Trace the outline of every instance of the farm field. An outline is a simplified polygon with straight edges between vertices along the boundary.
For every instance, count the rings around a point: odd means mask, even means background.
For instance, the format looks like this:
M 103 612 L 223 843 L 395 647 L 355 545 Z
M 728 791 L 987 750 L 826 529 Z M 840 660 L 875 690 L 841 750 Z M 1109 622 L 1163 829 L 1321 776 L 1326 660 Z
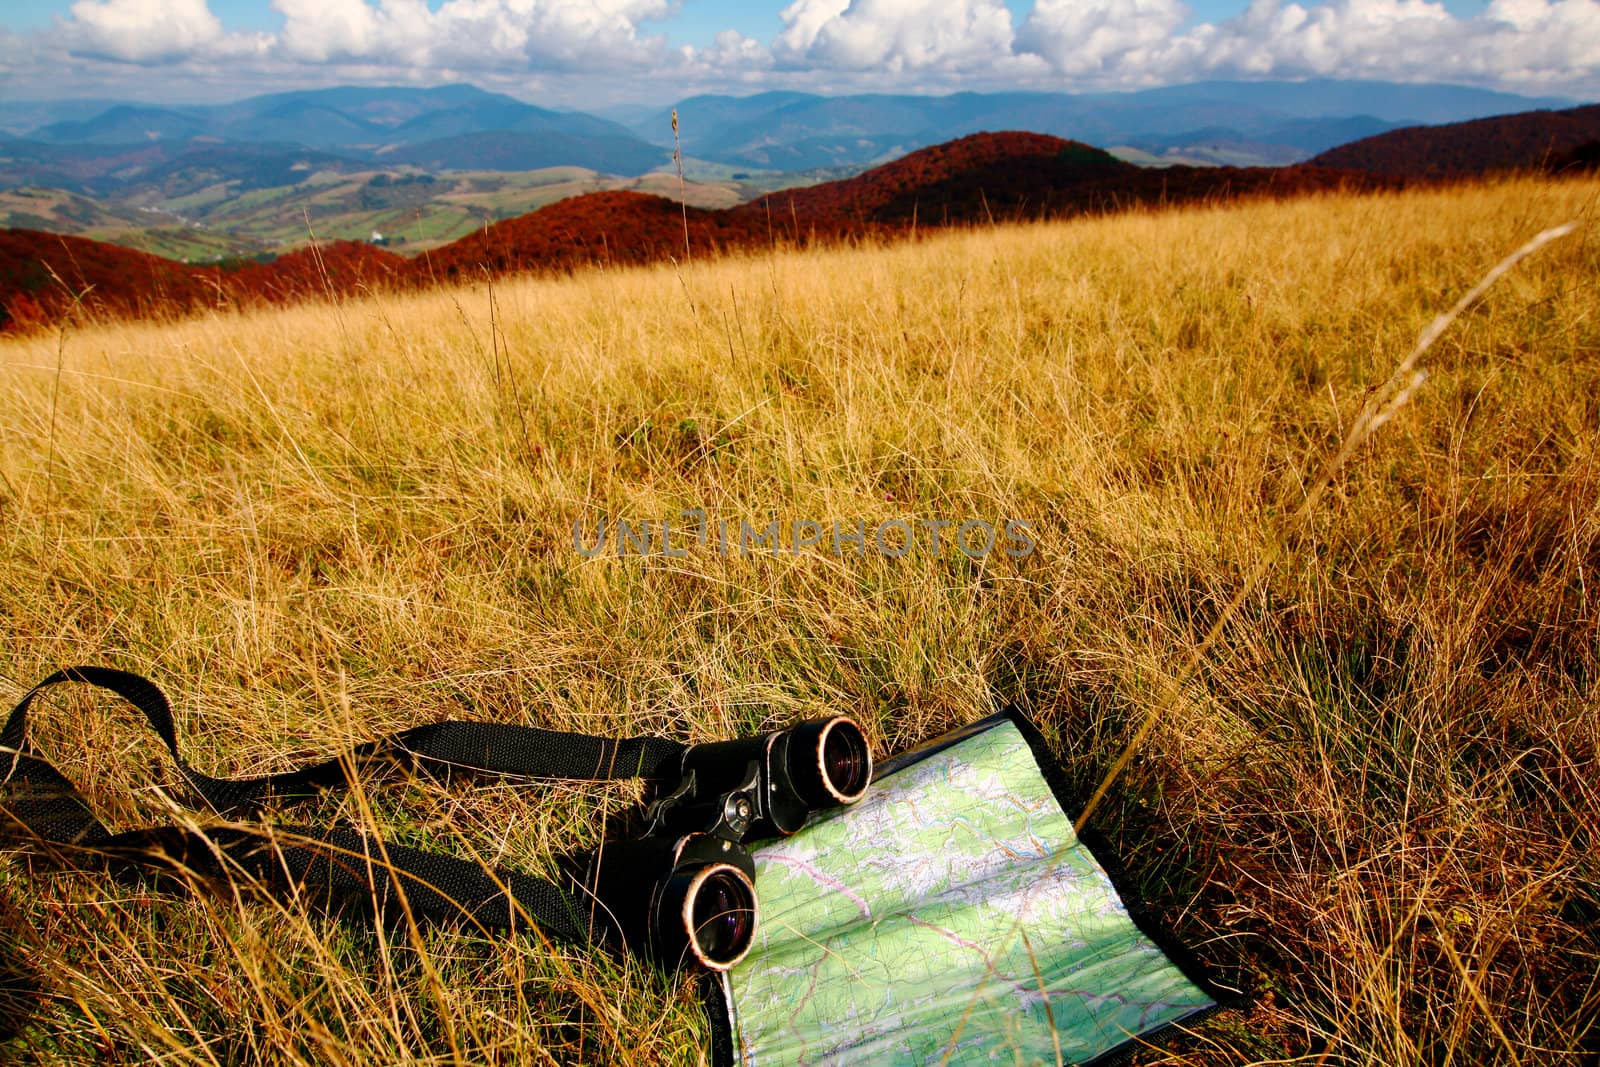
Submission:
M 857 716 L 883 756 L 1009 704 L 1029 711 L 1086 797 L 1136 736 L 1143 740 L 1092 816 L 1161 921 L 1252 1001 L 1208 1020 L 1181 1046 L 1140 1052 L 1142 1063 L 1581 1063 L 1600 1046 L 1600 602 L 1600 249 L 1593 226 L 1600 179 L 1521 179 L 1383 194 L 1338 194 L 946 231 L 901 242 L 759 252 L 146 322 L 69 321 L 55 331 L 0 338 L 0 701 L 64 664 L 102 663 L 148 674 L 173 696 L 187 760 L 212 775 L 280 770 L 420 721 L 471 716 L 612 735 L 734 736 L 837 710 Z M 32 864 L 15 850 L 0 861 L 0 1052 L 20 1063 L 700 1063 L 709 1030 L 695 988 L 641 965 L 538 940 L 373 929 L 223 889 L 185 895 Z M 595 844 L 637 797 L 627 789 L 475 782 L 386 784 L 286 812 L 297 822 L 355 821 L 396 840 L 541 873 L 556 853 Z M 690 549 L 684 558 L 578 552 L 573 523 L 670 519 L 693 507 L 735 522 L 1026 521 L 1038 547 L 1021 558 L 918 544 L 907 554 Z M 117 701 L 79 692 L 51 697 L 33 722 L 33 740 L 120 827 L 168 821 L 177 779 L 157 738 Z M 1426 326 L 1536 232 L 1569 221 L 1579 226 L 1514 267 L 1421 358 L 1427 380 L 1385 385 Z M 1301 504 L 1372 398 L 1394 401 L 1303 516 Z
M 699 208 L 728 208 L 759 195 L 855 173 L 860 167 L 805 172 L 755 171 L 687 159 L 682 186 L 675 171 L 659 170 L 630 178 L 573 166 L 516 171 L 446 171 L 436 174 L 413 169 L 327 170 L 304 176 L 293 184 L 243 188 L 239 180 L 222 180 L 175 197 L 154 189 L 105 201 L 52 188 L 22 188 L 0 191 L 0 228 L 16 227 L 79 235 L 191 263 L 290 251 L 320 240 L 368 241 L 378 233 L 392 249 L 410 255 L 442 246 L 498 220 L 514 217 L 567 198 L 600 191 L 627 190 L 666 196 Z
M 371 171 L 317 174 L 296 185 L 268 187 L 240 193 L 225 184 L 163 203 L 165 209 L 203 220 L 205 224 L 282 252 L 309 243 L 313 234 L 319 239 L 368 240 L 374 232 L 384 235 L 400 250 L 411 253 L 445 244 L 495 220 L 516 216 L 568 197 L 609 189 L 632 189 L 664 195 L 668 188 L 677 196 L 677 176 L 653 173 L 630 179 L 604 175 L 579 167 L 553 167 L 523 172 L 451 172 L 440 175 Z M 730 185 L 693 183 L 684 186 L 685 199 L 695 206 L 727 207 L 738 201 Z

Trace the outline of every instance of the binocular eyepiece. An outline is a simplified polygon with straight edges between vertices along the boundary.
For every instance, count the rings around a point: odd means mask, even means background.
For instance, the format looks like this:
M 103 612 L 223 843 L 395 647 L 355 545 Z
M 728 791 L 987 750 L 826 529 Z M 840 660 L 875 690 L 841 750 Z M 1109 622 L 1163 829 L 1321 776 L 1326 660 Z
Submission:
M 744 957 L 753 943 L 757 918 L 753 857 L 742 845 L 703 834 L 692 834 L 676 839 L 649 837 L 640 840 L 609 842 L 593 854 L 583 878 L 603 914 L 595 916 L 594 927 L 605 933 L 611 942 L 670 966 L 689 964 L 713 970 L 727 970 Z
M 654 825 L 663 829 L 711 833 L 741 841 L 791 835 L 803 827 L 812 812 L 860 800 L 870 783 L 873 765 L 868 741 L 860 727 L 846 716 L 804 722 L 789 730 L 748 738 L 690 746 L 681 758 L 679 786 L 652 806 Z
M 600 927 L 622 945 L 669 965 L 692 963 L 711 970 L 727 970 L 744 958 L 753 943 L 757 919 L 754 858 L 744 844 L 746 840 L 793 834 L 804 826 L 812 812 L 860 800 L 871 782 L 873 763 L 865 734 L 850 717 L 836 716 L 802 723 L 790 729 L 756 737 L 690 746 L 681 758 L 678 783 L 649 807 L 649 827 L 638 840 L 610 842 L 589 857 L 579 878 L 604 914 Z

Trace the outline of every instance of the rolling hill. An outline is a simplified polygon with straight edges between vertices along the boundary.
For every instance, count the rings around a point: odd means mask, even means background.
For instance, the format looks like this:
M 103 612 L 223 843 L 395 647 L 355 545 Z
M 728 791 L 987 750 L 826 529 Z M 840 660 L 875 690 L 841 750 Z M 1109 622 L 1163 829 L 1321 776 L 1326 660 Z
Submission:
M 350 292 L 363 287 L 395 284 L 404 278 L 408 260 L 361 242 L 335 242 L 285 255 L 269 263 L 246 261 L 223 265 L 192 266 L 154 255 L 89 239 L 22 229 L 0 230 L 0 329 L 26 329 L 50 326 L 69 314 L 76 304 L 97 317 L 160 317 L 186 313 L 205 306 L 289 301 L 306 297 Z
M 588 263 L 643 263 L 685 255 L 686 234 L 693 254 L 752 247 L 774 239 L 765 222 L 747 211 L 685 208 L 671 199 L 639 192 L 604 191 L 566 199 L 522 216 L 489 226 L 413 261 L 413 276 L 457 277 L 535 269 L 569 269 Z M 828 233 L 839 232 L 843 227 L 827 226 Z
M 136 210 L 110 208 L 100 202 L 58 189 L 24 186 L 0 191 L 0 227 L 43 230 L 53 232 L 70 232 L 80 229 L 127 229 L 141 226 L 149 221 Z
M 1159 170 L 1137 167 L 1089 145 L 1032 132 L 980 133 L 921 150 L 850 179 L 773 193 L 741 207 L 736 211 L 838 223 L 911 224 L 932 225 L 1046 217 L 1113 210 L 1137 204 L 1172 203 L 1258 194 L 1283 195 L 1318 189 L 1375 184 L 1371 177 L 1321 167 L 1249 168 L 1176 166 Z
M 1311 159 L 1314 165 L 1400 177 L 1436 179 L 1469 177 L 1495 172 L 1545 169 L 1589 143 L 1600 141 L 1600 104 L 1559 111 L 1534 111 L 1436 126 L 1419 126 L 1391 131 L 1336 147 Z
M 916 226 L 962 225 L 1116 210 L 1130 206 L 1261 195 L 1290 195 L 1316 188 L 1394 186 L 1399 181 L 1322 167 L 1144 169 L 1088 145 L 1038 133 L 979 133 L 916 152 L 852 178 L 777 193 L 726 210 L 687 208 L 674 200 L 639 191 L 609 190 L 573 196 L 491 225 L 409 261 L 358 241 L 333 242 L 264 263 L 193 267 L 88 241 L 23 230 L 7 231 L 0 252 L 12 269 L 0 279 L 0 306 L 15 329 L 46 323 L 65 312 L 78 292 L 89 309 L 112 315 L 184 310 L 204 304 L 275 300 L 382 285 L 423 285 L 437 280 L 528 270 L 564 270 L 590 263 L 628 264 L 767 245 L 776 241 L 828 241 L 861 234 L 892 235 Z M 433 179 L 395 182 L 373 176 L 350 192 L 380 210 L 405 203 Z

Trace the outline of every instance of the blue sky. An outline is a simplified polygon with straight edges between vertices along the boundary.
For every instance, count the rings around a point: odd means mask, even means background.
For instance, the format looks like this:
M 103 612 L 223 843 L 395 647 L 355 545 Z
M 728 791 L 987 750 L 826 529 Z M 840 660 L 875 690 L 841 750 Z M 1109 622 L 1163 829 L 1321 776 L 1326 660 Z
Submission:
M 829 91 L 941 92 L 1017 88 L 1073 91 L 1131 89 L 1214 78 L 1338 78 L 1445 82 L 1580 99 L 1600 98 L 1600 0 L 781 0 L 764 3 L 704 0 L 0 0 L 0 98 L 101 95 L 158 101 L 230 98 L 273 89 L 339 84 L 430 84 L 464 80 L 541 103 L 589 108 L 678 98 L 696 92 L 746 93 L 775 88 Z

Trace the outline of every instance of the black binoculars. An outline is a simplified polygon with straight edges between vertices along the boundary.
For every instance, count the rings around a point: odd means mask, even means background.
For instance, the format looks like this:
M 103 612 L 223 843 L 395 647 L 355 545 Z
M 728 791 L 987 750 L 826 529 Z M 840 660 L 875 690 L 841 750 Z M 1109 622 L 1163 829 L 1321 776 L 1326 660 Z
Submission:
M 815 811 L 860 800 L 871 781 L 873 764 L 866 736 L 852 718 L 837 716 L 801 723 L 791 729 L 750 738 L 687 747 L 678 766 L 676 783 L 647 808 L 648 824 L 639 838 L 608 843 L 585 857 L 577 877 L 603 915 L 596 925 L 620 946 L 670 965 L 689 963 L 716 971 L 728 970 L 746 955 L 753 942 L 758 914 L 754 861 L 745 841 L 794 834 Z

